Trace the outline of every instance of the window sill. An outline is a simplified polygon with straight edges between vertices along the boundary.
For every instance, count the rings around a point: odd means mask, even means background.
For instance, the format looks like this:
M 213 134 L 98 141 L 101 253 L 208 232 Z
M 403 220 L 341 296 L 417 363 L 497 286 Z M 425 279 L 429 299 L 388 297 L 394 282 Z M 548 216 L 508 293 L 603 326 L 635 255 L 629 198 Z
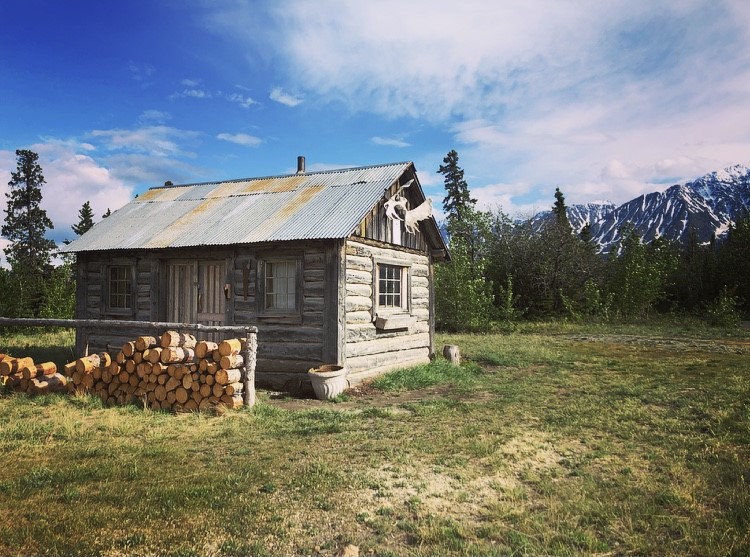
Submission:
M 279 314 L 268 313 L 264 314 L 261 314 L 257 317 L 259 321 L 267 323 L 297 325 L 301 325 L 303 320 L 301 315 L 297 313 L 291 314 Z
M 132 318 L 134 315 L 134 311 L 131 309 L 105 309 L 102 315 L 106 317 L 119 318 Z
M 375 323 L 376 328 L 382 330 L 391 330 L 408 329 L 412 327 L 416 324 L 416 317 L 406 314 L 391 314 L 393 315 L 380 316 L 376 316 Z

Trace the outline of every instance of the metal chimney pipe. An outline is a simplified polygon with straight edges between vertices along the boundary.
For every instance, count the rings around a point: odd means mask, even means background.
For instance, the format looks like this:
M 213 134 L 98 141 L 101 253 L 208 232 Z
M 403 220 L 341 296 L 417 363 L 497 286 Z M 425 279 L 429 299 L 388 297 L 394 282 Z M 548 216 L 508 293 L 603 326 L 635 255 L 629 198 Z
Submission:
M 304 174 L 305 172 L 305 157 L 303 156 L 298 156 L 297 159 L 297 174 Z

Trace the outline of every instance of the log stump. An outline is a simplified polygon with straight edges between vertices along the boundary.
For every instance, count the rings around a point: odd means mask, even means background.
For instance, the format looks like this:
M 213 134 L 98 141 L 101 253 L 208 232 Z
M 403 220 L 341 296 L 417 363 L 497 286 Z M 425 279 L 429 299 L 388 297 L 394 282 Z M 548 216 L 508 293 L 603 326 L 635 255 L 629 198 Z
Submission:
M 443 355 L 451 364 L 456 365 L 460 365 L 460 351 L 458 345 L 445 345 L 443 348 Z

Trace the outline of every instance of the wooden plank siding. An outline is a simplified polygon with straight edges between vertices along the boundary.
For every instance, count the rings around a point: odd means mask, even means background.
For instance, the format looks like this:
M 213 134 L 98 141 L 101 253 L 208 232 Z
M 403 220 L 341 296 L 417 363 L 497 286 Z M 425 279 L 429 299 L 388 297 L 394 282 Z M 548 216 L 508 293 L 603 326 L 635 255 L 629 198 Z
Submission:
M 422 252 L 428 252 L 428 244 L 423 234 L 419 232 L 415 234 L 407 232 L 402 222 L 401 225 L 401 244 L 394 244 L 393 231 L 390 219 L 385 215 L 385 201 L 398 190 L 398 184 L 393 184 L 388 190 L 387 197 L 383 199 L 367 214 L 353 235 L 393 245 L 398 245 Z M 416 193 L 407 188 L 402 191 L 401 195 L 407 198 L 409 208 L 414 209 L 422 202 L 416 198 Z

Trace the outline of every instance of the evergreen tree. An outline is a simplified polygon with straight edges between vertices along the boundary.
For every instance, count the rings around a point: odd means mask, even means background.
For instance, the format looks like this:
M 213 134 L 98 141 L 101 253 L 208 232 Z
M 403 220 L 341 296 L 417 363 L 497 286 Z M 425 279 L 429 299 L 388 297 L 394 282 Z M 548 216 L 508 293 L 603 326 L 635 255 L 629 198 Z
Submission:
M 547 314 L 559 314 L 563 312 L 578 312 L 577 306 L 584 304 L 584 284 L 598 273 L 601 264 L 594 245 L 585 241 L 579 235 L 574 234 L 568 219 L 564 196 L 558 187 L 556 188 L 552 216 L 537 233 L 530 226 L 521 237 L 530 233 L 531 237 L 520 243 L 527 251 L 521 264 L 527 268 L 519 271 L 528 275 L 523 279 L 519 276 L 515 276 L 514 284 L 520 285 L 523 281 L 532 289 L 530 299 L 526 300 L 532 313 Z
M 591 225 L 588 221 L 582 228 L 579 234 L 580 239 L 588 244 L 592 239 L 592 232 Z
M 716 283 L 716 252 L 715 239 L 711 240 L 708 245 L 703 245 L 699 242 L 695 229 L 690 229 L 687 243 L 680 251 L 672 282 L 674 290 L 672 296 L 682 310 L 696 310 L 707 301 L 715 298 L 721 292 Z
M 79 211 L 79 222 L 71 227 L 78 236 L 82 235 L 94 226 L 93 217 L 93 213 L 89 201 L 86 201 Z
M 462 170 L 458 165 L 458 153 L 454 149 L 448 153 L 438 171 L 445 176 L 446 196 L 443 203 L 446 214 L 446 224 L 452 261 L 436 267 L 436 301 L 437 325 L 444 330 L 487 330 L 493 307 L 492 286 L 485 276 L 485 253 L 491 229 L 490 214 L 475 210 L 476 199 L 472 199 Z
M 443 160 L 443 164 L 439 166 L 438 173 L 443 174 L 446 195 L 443 201 L 443 206 L 449 223 L 454 220 L 461 217 L 461 214 L 467 209 L 474 209 L 477 200 L 470 197 L 468 185 L 464 178 L 464 171 L 458 165 L 458 154 L 455 150 L 451 150 Z
M 476 199 L 471 198 L 468 185 L 464 178 L 464 171 L 458 165 L 458 153 L 452 149 L 443 160 L 444 165 L 440 165 L 438 172 L 444 175 L 444 183 L 446 191 L 446 196 L 443 201 L 444 210 L 446 214 L 446 230 L 451 241 L 460 239 L 463 247 L 467 252 L 472 270 L 472 274 L 475 265 L 485 254 L 485 248 L 490 230 L 491 214 L 475 210 Z
M 56 248 L 55 242 L 45 238 L 46 230 L 54 228 L 52 221 L 48 218 L 45 210 L 40 207 L 42 196 L 41 188 L 45 181 L 41 167 L 38 163 L 38 155 L 30 150 L 16 150 L 17 170 L 11 174 L 10 192 L 6 193 L 7 203 L 5 223 L 0 233 L 12 243 L 4 251 L 12 268 L 22 267 L 40 273 L 49 273 L 51 254 Z
M 719 282 L 727 287 L 729 294 L 737 296 L 742 309 L 745 314 L 750 314 L 750 213 L 748 213 L 729 228 L 726 240 L 720 248 L 718 254 L 718 276 Z
M 44 297 L 44 282 L 51 275 L 52 269 L 51 261 L 52 253 L 56 248 L 55 242 L 44 237 L 45 233 L 54 226 L 46 213 L 40 206 L 42 195 L 41 189 L 45 181 L 37 154 L 29 150 L 16 150 L 17 170 L 11 174 L 10 191 L 6 193 L 7 203 L 5 222 L 1 229 L 1 234 L 11 242 L 4 250 L 11 268 L 9 284 L 11 291 L 2 293 L 13 297 L 13 308 L 8 308 L 9 316 L 37 316 Z
M 555 201 L 552 210 L 555 217 L 555 221 L 563 228 L 570 230 L 572 230 L 567 215 L 567 207 L 565 203 L 565 198 L 559 187 L 555 189 L 555 195 L 554 193 Z

